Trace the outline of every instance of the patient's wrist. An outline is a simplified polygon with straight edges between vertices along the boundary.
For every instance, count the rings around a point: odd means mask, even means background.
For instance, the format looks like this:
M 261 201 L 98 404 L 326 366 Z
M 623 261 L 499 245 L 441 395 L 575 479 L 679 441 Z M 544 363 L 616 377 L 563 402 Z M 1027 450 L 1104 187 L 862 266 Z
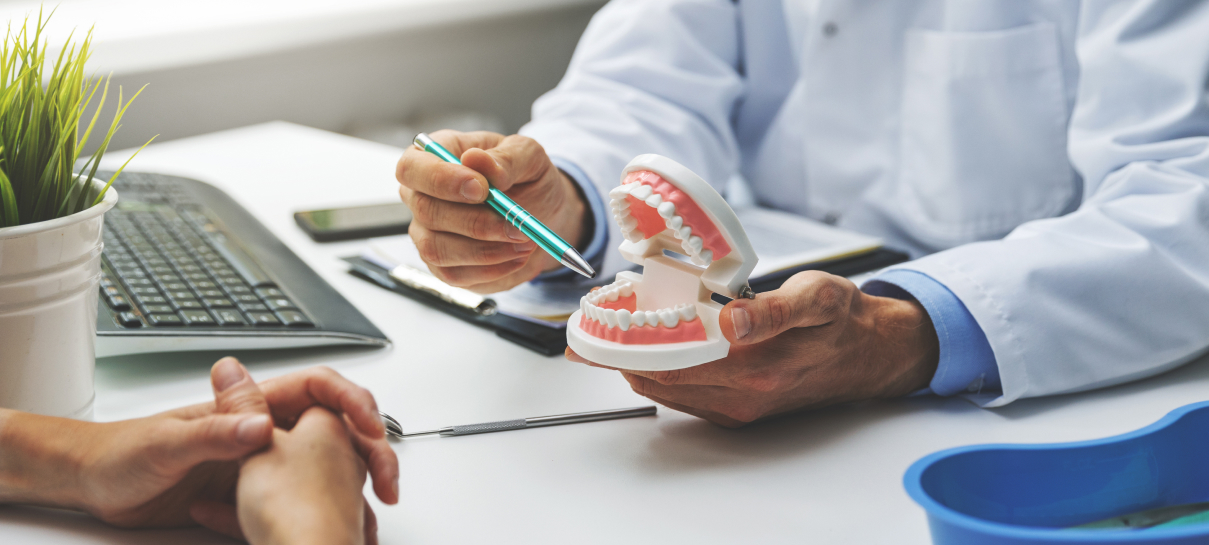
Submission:
M 362 527 L 363 514 L 357 509 L 359 515 L 355 519 L 349 516 L 350 506 L 340 506 L 329 503 L 328 498 L 306 498 L 292 497 L 288 505 L 265 506 L 265 519 L 270 525 L 266 543 L 254 543 L 254 545 L 362 545 L 364 541 L 364 531 Z
M 0 409 L 0 503 L 16 503 L 78 509 L 82 508 L 80 500 L 80 453 L 88 448 L 87 428 L 96 424 Z

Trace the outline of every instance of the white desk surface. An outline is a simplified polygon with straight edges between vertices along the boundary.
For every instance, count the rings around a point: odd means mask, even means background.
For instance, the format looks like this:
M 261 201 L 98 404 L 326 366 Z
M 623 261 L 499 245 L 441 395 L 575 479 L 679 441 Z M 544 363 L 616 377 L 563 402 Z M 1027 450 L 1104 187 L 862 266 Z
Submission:
M 1209 398 L 1209 362 L 1204 359 L 1146 381 L 1090 393 L 1020 401 L 1000 410 L 982 410 L 960 399 L 920 398 L 862 404 L 789 417 L 739 430 L 728 430 L 665 408 L 653 417 L 454 438 L 425 438 L 395 444 L 401 464 L 401 503 L 387 508 L 366 492 L 378 515 L 381 543 L 799 543 L 928 544 L 925 514 L 907 496 L 900 482 L 905 469 L 918 458 L 944 448 L 975 443 L 1072 441 L 1113 435 L 1145 426 L 1176 407 Z M 394 164 L 400 150 L 283 123 L 274 123 L 151 146 L 131 165 L 136 169 L 183 174 L 225 188 L 394 340 L 393 349 L 318 349 L 238 354 L 259 380 L 314 365 L 329 365 L 372 391 L 384 409 L 409 429 L 648 404 L 613 372 L 542 357 L 457 320 L 347 275 L 338 257 L 359 251 L 359 243 L 314 244 L 294 224 L 290 212 L 300 209 L 395 199 Z M 209 398 L 208 367 L 221 353 L 115 357 L 98 362 L 96 415 L 100 421 L 136 417 Z M 112 544 L 121 543 L 229 543 L 203 530 L 127 531 L 109 528 L 83 515 L 23 507 L 0 507 L 0 543 Z

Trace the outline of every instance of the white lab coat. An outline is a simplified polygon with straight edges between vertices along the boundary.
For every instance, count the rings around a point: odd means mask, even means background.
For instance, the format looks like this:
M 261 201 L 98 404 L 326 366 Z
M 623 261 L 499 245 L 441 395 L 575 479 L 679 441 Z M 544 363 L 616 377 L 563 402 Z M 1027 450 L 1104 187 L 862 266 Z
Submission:
M 583 36 L 563 82 L 533 105 L 533 121 L 521 131 L 540 141 L 549 153 L 581 168 L 603 191 L 617 184 L 622 167 L 638 153 L 657 153 L 674 158 L 720 187 L 735 173 L 744 176 L 760 203 L 882 237 L 922 257 L 900 267 L 924 272 L 956 293 L 977 320 L 993 349 L 1003 384 L 1002 396 L 981 401 L 994 407 L 1022 397 L 1086 390 L 1157 374 L 1192 359 L 1209 345 L 1209 1 L 945 0 L 830 1 L 826 0 L 614 0 L 598 13 Z M 611 247 L 602 272 L 609 275 L 628 265 Z M 613 225 L 610 246 L 621 239 Z

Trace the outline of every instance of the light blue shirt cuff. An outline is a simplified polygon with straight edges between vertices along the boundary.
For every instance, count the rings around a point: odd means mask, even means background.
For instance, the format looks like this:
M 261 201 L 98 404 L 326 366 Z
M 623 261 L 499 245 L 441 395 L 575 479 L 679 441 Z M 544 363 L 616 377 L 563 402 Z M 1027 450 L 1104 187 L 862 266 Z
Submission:
M 609 218 L 603 198 L 598 190 L 584 172 L 576 165 L 568 161 L 558 158 L 552 158 L 552 163 L 567 175 L 577 184 L 587 201 L 594 220 L 594 231 L 590 242 L 585 250 L 581 254 L 585 260 L 597 270 L 601 270 L 609 233 L 607 222 Z M 563 267 L 539 275 L 531 282 L 538 283 L 554 281 L 579 280 L 580 276 L 572 270 Z
M 939 343 L 939 358 L 937 370 L 928 387 L 932 392 L 946 397 L 962 393 L 975 393 L 1002 389 L 996 360 L 985 334 L 965 305 L 945 286 L 926 274 L 912 270 L 898 269 L 886 272 L 864 284 L 861 289 L 871 295 L 902 299 L 913 298 L 921 304 L 928 314 L 936 331 Z

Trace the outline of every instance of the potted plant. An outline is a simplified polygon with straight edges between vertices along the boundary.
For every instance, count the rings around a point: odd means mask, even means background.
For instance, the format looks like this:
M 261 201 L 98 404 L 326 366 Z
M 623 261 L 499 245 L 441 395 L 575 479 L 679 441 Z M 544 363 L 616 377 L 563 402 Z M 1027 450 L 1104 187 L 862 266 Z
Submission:
M 42 37 L 49 17 L 39 12 L 36 26 L 28 18 L 18 30 L 10 24 L 0 51 L 0 407 L 51 415 L 91 419 L 94 391 L 96 312 L 102 246 L 101 235 L 103 214 L 115 205 L 118 195 L 109 188 L 117 174 L 104 181 L 95 179 L 96 170 L 127 107 L 139 93 L 123 103 L 120 88 L 116 113 L 98 147 L 77 171 L 77 165 L 108 96 L 108 81 L 85 74 L 84 66 L 90 54 L 91 30 L 78 45 L 69 37 L 60 53 L 48 55 L 48 42 Z M 84 115 L 95 97 L 99 99 L 90 118 Z

